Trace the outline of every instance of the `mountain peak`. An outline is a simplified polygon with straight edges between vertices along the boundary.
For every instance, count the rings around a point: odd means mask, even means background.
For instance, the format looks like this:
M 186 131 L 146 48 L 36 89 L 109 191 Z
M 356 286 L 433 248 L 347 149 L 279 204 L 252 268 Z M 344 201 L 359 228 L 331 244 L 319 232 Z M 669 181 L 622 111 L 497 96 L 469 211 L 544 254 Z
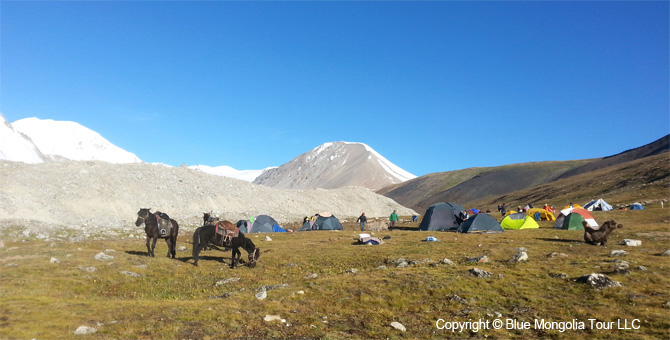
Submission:
M 400 183 L 416 177 L 392 163 L 364 143 L 358 143 L 338 141 L 325 143 L 295 158 L 282 166 L 266 171 L 257 178 L 254 183 L 281 189 L 299 189 L 320 188 L 329 189 L 347 186 L 360 186 L 375 190 L 391 184 Z

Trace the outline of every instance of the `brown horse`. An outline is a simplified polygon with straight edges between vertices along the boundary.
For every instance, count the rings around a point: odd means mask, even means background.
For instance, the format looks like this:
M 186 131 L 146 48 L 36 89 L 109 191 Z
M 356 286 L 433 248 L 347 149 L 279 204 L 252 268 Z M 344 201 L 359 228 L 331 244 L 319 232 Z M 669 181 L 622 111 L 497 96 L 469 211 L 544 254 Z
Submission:
M 168 246 L 168 250 L 167 257 L 175 258 L 176 254 L 176 246 L 179 227 L 178 223 L 165 214 L 158 211 L 155 214 L 150 212 L 151 208 L 141 208 L 137 214 L 138 217 L 135 223 L 138 228 L 141 224 L 145 223 L 146 243 L 148 252 L 148 256 L 154 257 L 154 250 L 158 238 L 165 239 Z
M 243 232 L 239 231 L 235 225 L 228 221 L 220 221 L 215 223 L 206 223 L 201 227 L 197 228 L 194 232 L 193 237 L 193 248 L 192 253 L 194 261 L 194 265 L 198 266 L 199 255 L 200 251 L 209 243 L 222 247 L 228 247 L 232 249 L 232 261 L 230 267 L 235 268 L 240 260 L 242 252 L 238 249 L 241 247 L 247 251 L 249 261 L 247 265 L 252 268 L 256 266 L 256 263 L 260 255 L 260 249 L 255 247 L 252 241 L 245 236 Z M 230 234 L 226 237 L 224 232 L 216 232 L 219 230 L 229 230 Z

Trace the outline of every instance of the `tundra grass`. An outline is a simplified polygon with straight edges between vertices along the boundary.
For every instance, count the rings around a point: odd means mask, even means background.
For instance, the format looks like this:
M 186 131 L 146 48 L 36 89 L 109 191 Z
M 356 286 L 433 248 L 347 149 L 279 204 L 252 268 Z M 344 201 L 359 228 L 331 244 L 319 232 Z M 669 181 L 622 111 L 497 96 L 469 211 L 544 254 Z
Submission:
M 390 236 L 382 246 L 355 245 L 359 231 L 357 225 L 345 223 L 345 230 L 269 234 L 273 241 L 264 241 L 265 234 L 249 236 L 263 252 L 257 267 L 229 269 L 230 251 L 205 250 L 197 268 L 191 258 L 191 228 L 185 228 L 177 244 L 187 248 L 177 252 L 177 260 L 166 259 L 167 245 L 159 240 L 155 258 L 147 257 L 144 240 L 133 239 L 66 241 L 45 241 L 23 238 L 5 239 L 0 256 L 0 339 L 72 339 L 78 326 L 96 327 L 97 333 L 76 336 L 82 339 L 221 339 L 225 338 L 418 339 L 467 338 L 518 339 L 665 339 L 670 338 L 670 258 L 658 255 L 670 248 L 670 208 L 593 213 L 600 223 L 612 218 L 625 225 L 611 236 L 607 248 L 584 244 L 581 231 L 553 230 L 551 222 L 540 222 L 541 229 L 503 232 L 499 234 L 464 234 L 416 231 L 417 223 L 401 223 L 402 230 L 375 232 L 378 237 Z M 603 273 L 623 286 L 598 290 L 574 280 L 589 273 Z M 446 322 L 488 321 L 488 328 L 474 331 L 471 324 L 461 332 L 442 329 Z M 509 263 L 519 247 L 525 247 L 530 261 L 522 263 Z M 612 274 L 617 259 L 630 262 L 630 274 Z M 261 286 L 284 285 L 267 291 L 267 298 L 259 301 L 254 295 Z M 639 248 L 617 245 L 624 237 L 643 241 Z M 476 278 L 468 270 L 476 267 L 492 273 L 492 277 Z M 585 322 L 585 329 L 556 329 L 560 324 Z M 419 262 L 399 269 L 393 261 L 400 258 Z M 493 330 L 492 322 L 498 319 L 515 324 Z M 469 263 L 466 259 L 487 255 L 489 263 Z M 610 255 L 613 249 L 627 250 L 628 255 L 619 258 Z M 114 258 L 103 262 L 93 258 L 101 251 Z M 554 327 L 536 327 L 535 321 L 555 322 Z M 286 322 L 262 320 L 267 315 L 278 315 Z M 389 326 L 395 320 L 407 328 L 404 332 Z M 440 242 L 423 242 L 429 236 L 436 236 Z M 589 318 L 605 329 L 592 329 Z M 438 263 L 445 258 L 454 262 L 454 266 Z M 566 274 L 564 279 L 549 274 Z

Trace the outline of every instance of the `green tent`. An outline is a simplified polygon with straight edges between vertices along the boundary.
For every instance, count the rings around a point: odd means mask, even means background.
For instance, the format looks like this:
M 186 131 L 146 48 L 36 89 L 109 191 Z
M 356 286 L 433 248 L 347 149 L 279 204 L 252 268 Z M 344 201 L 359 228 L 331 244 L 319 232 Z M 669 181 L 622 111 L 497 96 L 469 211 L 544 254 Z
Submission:
M 317 217 L 316 221 L 309 220 L 304 223 L 300 231 L 318 230 L 342 230 L 343 228 L 340 222 L 336 217 L 331 215 L 327 217 L 319 216 Z
M 584 230 L 582 223 L 582 222 L 586 220 L 579 214 L 577 213 L 569 213 L 565 218 L 562 225 L 562 229 L 571 230 Z
M 484 213 L 479 213 L 469 218 L 459 225 L 456 231 L 460 233 L 496 233 L 503 232 L 502 227 L 494 217 L 488 214 Z
M 509 215 L 502 219 L 500 223 L 503 229 L 513 230 L 528 229 L 534 229 L 539 228 L 538 223 L 531 217 L 524 213 L 515 213 Z

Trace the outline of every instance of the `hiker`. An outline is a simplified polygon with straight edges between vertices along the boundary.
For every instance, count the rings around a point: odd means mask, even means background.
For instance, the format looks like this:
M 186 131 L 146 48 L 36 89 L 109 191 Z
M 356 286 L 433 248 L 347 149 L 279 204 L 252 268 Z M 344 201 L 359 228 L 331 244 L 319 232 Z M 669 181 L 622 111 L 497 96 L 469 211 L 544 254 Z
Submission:
M 524 212 L 524 211 L 520 205 L 519 204 L 517 212 L 522 213 L 520 212 Z
M 390 224 L 390 228 L 393 228 L 398 220 L 399 220 L 398 216 L 395 209 L 393 211 L 389 218 Z
M 367 216 L 366 218 L 364 211 L 361 216 L 360 215 L 356 222 L 360 222 L 361 231 L 364 231 L 364 227 L 366 222 L 367 222 Z
M 506 208 L 505 204 L 503 203 L 500 210 L 503 217 L 505 217 L 507 211 Z
M 417 215 L 412 215 L 412 222 L 417 222 L 418 220 L 418 219 Z
M 463 222 L 469 218 L 469 213 L 465 210 L 464 210 L 460 212 L 458 217 L 457 222 L 459 225 L 463 223 Z
M 546 211 L 550 211 L 551 210 L 549 206 L 547 206 L 549 205 L 545 203 L 544 207 L 542 208 Z

